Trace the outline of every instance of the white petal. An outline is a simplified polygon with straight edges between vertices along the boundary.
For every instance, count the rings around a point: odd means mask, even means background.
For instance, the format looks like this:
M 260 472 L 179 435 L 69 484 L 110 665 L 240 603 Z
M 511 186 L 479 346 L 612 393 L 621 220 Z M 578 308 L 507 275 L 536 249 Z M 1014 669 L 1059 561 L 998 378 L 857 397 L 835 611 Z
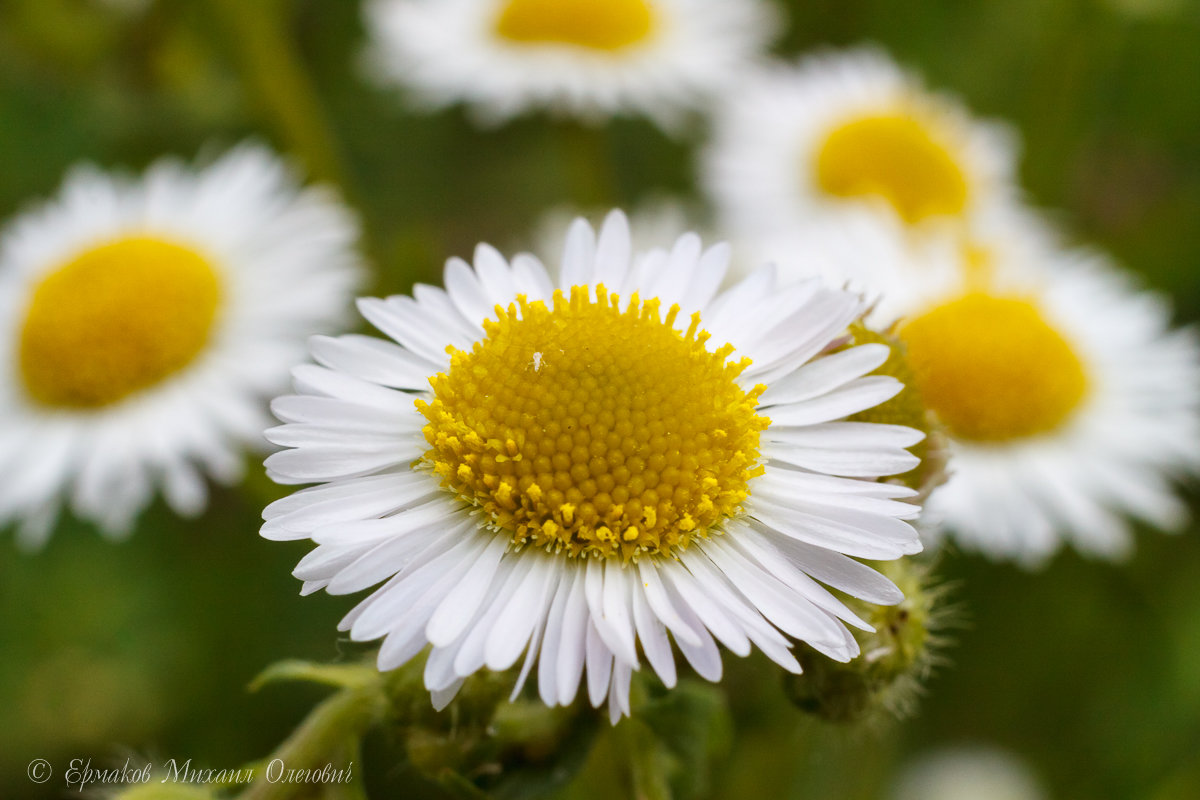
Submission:
M 594 281 L 605 286 L 611 293 L 620 291 L 630 266 L 631 252 L 631 240 L 628 220 L 622 211 L 614 210 L 607 215 L 601 228 L 596 248 L 596 270 Z
M 585 590 L 586 571 L 582 568 L 573 569 L 573 584 L 564 609 L 563 629 L 556 671 L 556 682 L 559 704 L 568 705 L 574 700 L 584 668 L 588 636 L 591 628 Z
M 516 556 L 534 560 L 533 568 L 499 615 L 486 642 L 484 651 L 485 663 L 490 670 L 501 671 L 509 668 L 523 652 L 540 620 L 544 617 L 546 605 L 550 602 L 558 575 L 557 566 L 550 557 L 541 557 L 527 553 Z
M 872 371 L 883 365 L 890 355 L 890 349 L 887 345 L 875 343 L 858 346 L 815 360 L 772 384 L 760 398 L 761 406 L 798 402 L 820 396 Z
M 568 600 L 575 583 L 575 569 L 567 567 L 563 571 L 548 612 L 539 656 L 538 677 L 538 694 L 546 706 L 553 706 L 558 704 L 557 678 L 559 653 L 564 644 L 563 637 L 564 618 Z
M 685 642 L 694 647 L 700 647 L 705 632 L 702 627 L 696 628 L 684 621 L 684 615 L 677 610 L 660 577 L 660 572 L 664 567 L 659 567 L 649 559 L 643 559 L 637 564 L 641 581 L 641 586 L 648 604 L 656 616 L 681 643 Z
M 665 686 L 669 688 L 674 687 L 677 677 L 673 653 L 666 629 L 650 608 L 644 592 L 639 584 L 635 584 L 632 591 L 633 615 L 638 637 L 649 662 Z
M 430 643 L 439 647 L 447 646 L 456 640 L 475 616 L 491 584 L 507 546 L 505 538 L 496 534 L 479 558 L 464 575 L 461 581 L 447 596 L 432 614 L 426 628 L 426 635 Z
M 764 412 L 770 417 L 772 426 L 802 426 L 828 422 L 872 408 L 890 399 L 903 390 L 903 384 L 890 376 L 870 376 L 854 380 L 840 388 L 810 400 L 774 406 Z
M 607 695 L 614 659 L 612 654 L 603 642 L 594 624 L 589 619 L 586 642 L 586 668 L 589 699 L 593 707 L 599 707 Z
M 454 258 L 447 261 L 444 276 L 445 285 L 448 294 L 465 319 L 474 324 L 481 325 L 484 320 L 494 318 L 494 305 L 483 288 L 477 276 L 468 264 L 460 259 Z
M 747 656 L 750 651 L 750 643 L 743 630 L 714 600 L 708 593 L 714 589 L 712 585 L 702 586 L 682 564 L 669 564 L 661 571 L 665 587 L 678 609 L 682 605 L 687 606 L 713 635 L 732 652 L 740 656 Z
M 571 287 L 589 285 L 592 281 L 594 269 L 596 244 L 595 235 L 591 227 L 585 219 L 579 218 L 572 223 L 568 230 L 563 254 L 559 287 L 569 296 Z
M 398 389 L 429 390 L 429 377 L 440 371 L 438 364 L 424 359 L 412 352 L 391 342 L 373 337 L 348 334 L 340 337 L 315 336 L 309 339 L 310 350 L 317 361 L 332 369 L 339 370 L 362 380 Z
M 493 246 L 481 243 L 475 248 L 474 261 L 476 272 L 485 294 L 493 306 L 497 305 L 506 306 L 514 300 L 517 294 L 517 288 L 505 259 Z

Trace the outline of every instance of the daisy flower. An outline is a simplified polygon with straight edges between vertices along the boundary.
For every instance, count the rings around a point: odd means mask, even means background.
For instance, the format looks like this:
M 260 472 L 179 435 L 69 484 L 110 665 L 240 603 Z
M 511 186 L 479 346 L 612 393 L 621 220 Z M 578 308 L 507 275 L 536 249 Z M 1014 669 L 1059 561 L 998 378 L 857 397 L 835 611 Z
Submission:
M 671 638 L 697 673 L 715 682 L 723 670 L 716 642 L 743 657 L 755 645 L 787 670 L 799 670 L 789 639 L 802 640 L 833 659 L 849 660 L 859 647 L 843 623 L 866 625 L 820 583 L 883 605 L 903 599 L 895 585 L 852 557 L 888 560 L 919 551 L 910 490 L 875 480 L 915 465 L 907 449 L 922 436 L 905 427 L 840 421 L 895 395 L 902 386 L 891 377 L 863 377 L 888 357 L 881 345 L 841 349 L 846 329 L 865 309 L 859 296 L 811 282 L 783 287 L 770 267 L 720 293 L 729 250 L 723 244 L 705 250 L 694 233 L 641 258 L 632 253 L 627 219 L 613 211 L 597 236 L 583 219 L 570 226 L 556 284 L 536 257 L 518 254 L 510 263 L 487 244 L 477 247 L 473 265 L 450 259 L 443 289 L 417 285 L 414 296 L 360 301 L 362 314 L 394 341 L 358 336 L 314 339 L 315 364 L 295 369 L 296 395 L 278 398 L 272 409 L 285 424 L 268 432 L 268 439 L 287 448 L 266 460 L 269 474 L 283 484 L 315 484 L 267 507 L 262 534 L 276 540 L 311 539 L 319 545 L 296 566 L 305 592 L 354 593 L 382 583 L 340 623 L 354 641 L 382 640 L 377 666 L 394 669 L 432 644 L 423 679 L 441 709 L 477 669 L 506 670 L 525 654 L 514 697 L 537 663 L 537 688 L 546 705 L 571 703 L 584 677 L 592 704 L 607 702 L 612 720 L 629 713 L 630 676 L 645 660 L 668 687 L 677 680 Z
M 239 479 L 243 446 L 261 444 L 267 397 L 280 391 L 309 331 L 332 326 L 344 318 L 359 277 L 355 220 L 324 190 L 301 190 L 285 165 L 263 148 L 242 145 L 203 169 L 191 170 L 173 159 L 156 162 L 139 180 L 108 175 L 86 166 L 70 172 L 57 198 L 14 219 L 0 237 L 0 409 L 0 464 L 9 478 L 0 489 L 0 523 L 18 521 L 20 540 L 34 546 L 45 540 L 63 503 L 114 537 L 124 535 L 158 488 L 177 513 L 194 516 L 206 506 L 206 475 L 225 484 Z
M 808 224 L 822 225 L 848 209 L 872 208 L 896 218 L 918 231 L 963 221 L 997 197 L 1009 194 L 1014 170 L 1014 147 L 1007 129 L 973 120 L 956 101 L 930 92 L 878 50 L 860 49 L 808 57 L 796 65 L 765 69 L 747 77 L 716 112 L 713 140 L 704 156 L 704 174 L 709 193 L 731 229 L 754 237 Z
M 897 321 L 917 389 L 945 426 L 950 439 L 950 479 L 926 503 L 926 521 L 939 523 L 967 548 L 1036 566 L 1066 542 L 1089 554 L 1113 559 L 1126 553 L 1131 545 L 1127 515 L 1170 530 L 1186 519 L 1186 510 L 1173 491 L 1173 481 L 1200 468 L 1200 341 L 1192 329 L 1170 331 L 1170 307 L 1162 297 L 1135 289 L 1129 278 L 1098 253 L 1064 248 L 1038 218 L 1015 209 L 981 217 L 967 246 L 945 241 L 934 247 L 914 248 L 901 231 L 864 224 L 827 233 L 823 241 L 780 241 L 773 247 L 778 254 L 790 253 L 790 275 L 802 275 L 842 273 L 853 287 L 868 287 L 883 298 L 871 320 L 882 327 Z M 807 251 L 813 257 L 807 266 L 796 255 Z
M 372 42 L 368 62 L 373 73 L 384 83 L 400 83 L 433 108 L 464 102 L 486 123 L 499 123 L 532 108 L 546 109 L 594 122 L 626 111 L 647 116 L 664 126 L 674 126 L 686 112 L 699 107 L 755 58 L 772 32 L 774 17 L 763 0 L 727 0 L 717 3 L 706 0 L 372 0 L 366 7 L 366 22 Z

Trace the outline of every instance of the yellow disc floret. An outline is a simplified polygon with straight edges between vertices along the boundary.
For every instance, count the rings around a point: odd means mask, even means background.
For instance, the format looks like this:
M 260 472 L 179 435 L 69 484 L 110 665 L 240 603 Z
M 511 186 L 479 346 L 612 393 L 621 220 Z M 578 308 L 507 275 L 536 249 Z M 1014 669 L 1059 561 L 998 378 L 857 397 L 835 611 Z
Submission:
M 34 290 L 20 335 L 19 368 L 28 396 L 43 406 L 76 409 L 93 409 L 106 406 L 156 384 L 192 362 L 208 342 L 220 297 L 220 285 L 214 269 L 203 257 L 186 247 L 152 238 L 138 237 L 117 240 L 87 251 L 49 273 Z
M 831 195 L 846 198 L 878 196 L 890 203 L 905 222 L 913 224 L 933 216 L 960 214 L 968 203 L 968 187 L 963 172 L 945 146 L 934 138 L 926 123 L 906 114 L 886 114 L 859 117 L 830 131 L 816 154 L 816 178 L 821 189 Z
M 624 308 L 601 285 L 591 301 L 587 287 L 556 292 L 551 307 L 521 298 L 484 325 L 486 336 L 468 352 L 452 350 L 450 370 L 431 379 L 433 399 L 416 403 L 428 422 L 423 431 L 430 447 L 423 459 L 459 497 L 485 511 L 493 528 L 511 536 L 515 546 L 529 545 L 573 556 L 636 558 L 642 553 L 668 554 L 686 547 L 691 539 L 719 532 L 721 522 L 739 511 L 749 492 L 749 481 L 760 473 L 759 437 L 770 421 L 754 412 L 763 385 L 745 392 L 736 381 L 750 360 L 728 361 L 734 347 L 727 345 L 710 352 L 696 314 L 685 334 L 673 329 L 679 306 L 673 306 L 662 320 L 658 301 L 632 298 Z
M 1067 340 L 1046 321 L 1036 304 L 1025 298 L 995 296 L 976 290 L 932 309 L 905 323 L 898 332 L 907 345 L 909 362 L 924 398 L 956 438 L 981 442 L 1002 442 L 1049 432 L 1066 422 L 1085 398 L 1088 382 L 1083 364 Z
M 653 12 L 647 0 L 508 0 L 496 23 L 496 31 L 501 37 L 514 42 L 536 44 L 564 44 L 600 51 L 617 51 L 645 40 L 651 35 L 655 22 Z

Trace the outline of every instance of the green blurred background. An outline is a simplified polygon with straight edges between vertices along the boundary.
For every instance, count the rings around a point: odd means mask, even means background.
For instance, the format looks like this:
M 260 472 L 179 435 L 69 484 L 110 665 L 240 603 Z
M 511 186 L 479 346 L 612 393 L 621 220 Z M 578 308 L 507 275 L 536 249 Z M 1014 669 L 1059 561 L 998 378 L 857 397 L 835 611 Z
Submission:
M 482 133 L 456 111 L 430 116 L 408 115 L 394 94 L 368 85 L 357 70 L 363 37 L 357 2 L 0 0 L 0 219 L 55 191 L 64 170 L 80 160 L 137 170 L 164 153 L 191 157 L 204 146 L 257 137 L 297 156 L 317 177 L 338 182 L 364 218 L 377 292 L 404 292 L 415 280 L 436 281 L 442 260 L 487 239 L 507 249 L 527 245 L 539 214 L 557 205 L 628 207 L 665 193 L 696 199 L 693 153 L 705 134 L 701 125 L 681 141 L 668 139 L 645 121 L 624 119 L 595 132 L 535 117 Z M 930 682 L 916 718 L 874 733 L 852 733 L 811 722 L 787 705 L 771 670 L 759 659 L 725 658 L 737 736 L 727 741 L 709 787 L 714 797 L 884 798 L 899 766 L 933 747 L 969 743 L 996 745 L 1023 758 L 1053 798 L 1200 798 L 1200 541 L 1195 530 L 1174 537 L 1140 531 L 1136 553 L 1126 565 L 1095 564 L 1065 553 L 1037 574 L 950 552 L 940 566 L 962 609 L 948 660 Z M 289 572 L 306 548 L 257 538 L 258 511 L 274 492 L 252 464 L 257 478 L 241 490 L 217 492 L 206 515 L 183 522 L 158 505 L 144 516 L 130 541 L 112 546 L 86 526 L 65 520 L 43 553 L 23 555 L 5 535 L 0 551 L 0 798 L 60 798 L 60 780 L 36 787 L 24 775 L 31 758 L 46 758 L 61 772 L 71 757 L 123 763 L 126 755 L 231 768 L 269 752 L 323 693 L 305 686 L 273 686 L 251 695 L 245 685 L 266 665 L 285 656 L 327 661 L 347 655 L 333 628 L 352 602 L 322 595 L 302 599 Z M 1109 250 L 1153 286 L 1173 294 L 1182 323 L 1200 316 L 1200 5 L 1189 0 L 873 0 L 792 0 L 779 56 L 822 46 L 874 41 L 982 114 L 1011 120 L 1023 138 L 1022 181 L 1032 202 L 1052 209 L 1082 239 Z M 386 742 L 368 749 L 367 777 L 379 796 L 439 796 L 403 766 L 370 754 L 389 752 Z M 599 751 L 572 797 L 602 796 L 612 766 Z

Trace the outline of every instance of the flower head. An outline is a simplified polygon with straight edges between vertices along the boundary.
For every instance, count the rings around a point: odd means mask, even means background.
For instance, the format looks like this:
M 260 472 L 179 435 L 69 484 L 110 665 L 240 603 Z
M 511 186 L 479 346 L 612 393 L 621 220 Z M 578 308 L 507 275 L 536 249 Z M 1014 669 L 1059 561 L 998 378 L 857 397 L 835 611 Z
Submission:
M 260 442 L 266 397 L 278 390 L 303 345 L 303 331 L 341 321 L 358 279 L 355 223 L 347 211 L 320 190 L 300 190 L 284 165 L 264 149 L 244 145 L 196 172 L 171 159 L 154 164 L 141 179 L 123 179 L 80 167 L 68 176 L 58 198 L 15 219 L 0 238 L 0 366 L 9 376 L 0 385 L 0 461 L 14 476 L 0 492 L 0 520 L 20 520 L 22 540 L 35 545 L 48 534 L 64 498 L 78 516 L 98 522 L 110 535 L 124 534 L 158 487 L 177 513 L 196 514 L 206 503 L 205 475 L 227 483 L 240 475 L 242 447 Z
M 902 230 L 871 223 L 830 229 L 817 238 L 787 237 L 764 247 L 785 257 L 785 270 L 797 277 L 817 272 L 830 279 L 839 272 L 850 285 L 883 298 L 873 313 L 873 323 L 895 326 L 905 347 L 915 386 L 946 429 L 951 457 L 949 482 L 928 499 L 926 520 L 940 525 L 965 546 L 995 556 L 1037 565 L 1067 541 L 1086 553 L 1115 558 L 1127 552 L 1131 543 L 1126 514 L 1165 528 L 1176 528 L 1187 516 L 1171 484 L 1200 467 L 1200 453 L 1194 445 L 1200 424 L 1200 344 L 1193 330 L 1170 331 L 1170 309 L 1160 296 L 1139 290 L 1099 253 L 1065 248 L 1049 228 L 1026 210 L 997 208 L 979 218 L 966 239 L 937 237 L 916 248 Z
M 539 694 L 548 705 L 571 703 L 585 674 L 592 703 L 608 700 L 611 717 L 629 713 L 630 676 L 645 659 L 668 686 L 677 678 L 669 635 L 698 673 L 713 681 L 722 673 L 716 641 L 742 656 L 755 644 L 786 669 L 798 670 L 788 636 L 842 661 L 857 655 L 858 645 L 842 623 L 865 625 L 817 581 L 884 604 L 902 599 L 894 584 L 848 556 L 889 560 L 918 550 L 911 490 L 875 479 L 912 468 L 917 460 L 906 451 L 922 434 L 901 426 L 840 421 L 895 396 L 902 386 L 892 378 L 866 375 L 889 357 L 886 345 L 871 345 L 833 352 L 865 307 L 858 296 L 810 282 L 782 288 L 769 267 L 726 292 L 718 292 L 730 252 L 723 244 L 706 250 L 692 233 L 671 247 L 634 257 L 626 217 L 614 211 L 597 235 L 580 219 L 568 234 L 557 284 L 533 256 L 518 255 L 510 263 L 486 244 L 477 249 L 473 266 L 452 258 L 446 269 L 446 290 L 418 285 L 414 296 L 361 301 L 361 312 L 396 343 L 358 336 L 315 339 L 312 353 L 322 365 L 296 368 L 297 395 L 277 399 L 273 410 L 286 423 L 267 436 L 288 449 L 267 459 L 269 473 L 283 483 L 321 483 L 267 507 L 262 535 L 274 539 L 311 539 L 319 544 L 294 571 L 308 592 L 350 593 L 385 582 L 342 621 L 354 640 L 383 639 L 378 666 L 395 668 L 432 644 L 424 678 L 438 706 L 448 702 L 466 677 L 483 667 L 506 670 L 525 652 L 519 688 L 536 662 Z
M 733 231 L 750 236 L 776 233 L 807 225 L 819 226 L 848 211 L 871 209 L 918 231 L 964 222 L 997 198 L 1010 195 L 1015 156 L 1008 132 L 994 124 L 974 121 L 956 102 L 930 92 L 879 51 L 864 49 L 812 56 L 793 66 L 765 69 L 746 78 L 718 111 L 713 142 L 704 157 L 709 191 Z
M 729 0 L 717 4 L 703 0 L 373 0 L 367 7 L 367 23 L 372 36 L 371 65 L 382 81 L 401 83 L 434 108 L 464 101 L 486 122 L 500 122 L 531 108 L 542 108 L 594 121 L 624 112 L 640 113 L 668 126 L 712 96 L 755 57 L 772 30 L 772 16 L 761 0 Z

